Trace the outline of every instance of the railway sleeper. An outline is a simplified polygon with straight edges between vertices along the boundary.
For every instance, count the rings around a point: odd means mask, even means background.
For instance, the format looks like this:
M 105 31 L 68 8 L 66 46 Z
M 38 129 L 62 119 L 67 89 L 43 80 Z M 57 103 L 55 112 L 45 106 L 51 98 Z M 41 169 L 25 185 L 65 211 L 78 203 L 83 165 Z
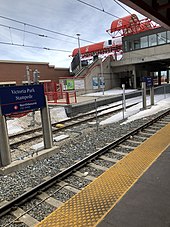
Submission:
M 92 181 L 96 179 L 96 177 L 90 175 L 86 175 L 86 176 L 82 173 L 79 171 L 75 171 L 77 172 L 73 173 L 73 175 L 78 177 L 86 179 Z
M 28 226 L 34 226 L 39 223 L 39 221 L 32 217 L 28 214 L 26 214 L 24 210 L 20 208 L 16 209 L 18 210 L 12 211 L 12 215 L 18 219 L 17 222 L 20 221 L 18 222 L 22 222 Z
M 45 202 L 57 208 L 63 204 L 63 202 L 60 202 L 62 201 L 56 199 L 51 196 L 49 198 L 49 195 L 47 193 L 43 192 L 39 195 L 37 195 L 37 199 L 38 198 L 42 200 L 45 200 Z
M 109 152 L 114 154 L 123 155 L 124 156 L 128 154 L 129 153 L 117 151 L 112 149 L 113 150 L 109 150 Z
M 98 169 L 104 171 L 108 170 L 108 168 L 103 166 L 98 165 L 93 163 L 90 163 L 87 165 L 96 169 Z
M 152 126 L 148 127 L 154 130 L 155 128 L 156 131 L 162 128 L 161 126 L 154 125 L 150 125 Z
M 134 135 L 134 138 L 138 139 L 142 139 L 142 142 L 147 139 L 149 139 L 147 137 L 140 135 L 142 136 L 136 135 Z
M 60 186 L 60 187 L 64 187 L 65 189 L 74 193 L 78 193 L 80 190 L 70 185 L 66 182 L 64 181 L 62 181 L 56 184 Z
M 156 129 L 152 129 L 148 128 L 143 131 L 146 132 L 156 133 L 158 131 Z
M 104 155 L 103 155 L 99 157 L 100 159 L 114 163 L 115 163 L 119 160 L 115 158 L 114 160 L 114 158 L 110 158 Z
M 136 147 L 128 145 L 120 144 L 119 143 L 119 147 L 131 150 L 134 150 L 135 148 Z
M 141 142 L 130 139 L 129 139 L 125 141 L 128 141 L 126 142 L 137 144 L 135 145 L 140 145 L 141 143 Z
M 161 122 L 166 125 L 167 124 L 169 124 L 170 122 L 170 121 L 167 121 L 163 119 L 159 122 Z
M 153 134 L 154 133 L 150 133 L 141 131 L 141 132 L 138 133 L 141 135 L 152 136 Z

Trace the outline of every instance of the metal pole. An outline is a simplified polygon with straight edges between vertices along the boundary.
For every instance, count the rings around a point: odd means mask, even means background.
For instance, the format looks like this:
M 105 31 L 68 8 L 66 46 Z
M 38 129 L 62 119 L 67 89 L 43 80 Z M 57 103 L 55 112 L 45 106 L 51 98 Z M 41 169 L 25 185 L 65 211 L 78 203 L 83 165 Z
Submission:
M 95 98 L 95 107 L 96 113 L 95 111 L 96 115 L 96 123 L 97 135 L 97 139 L 98 137 L 98 131 L 99 125 L 97 113 L 97 102 Z
M 4 115 L 2 115 L 1 109 L 1 105 L 0 108 L 0 157 L 1 161 L 0 162 L 0 166 L 6 166 L 10 164 L 11 162 L 11 158 L 9 142 L 8 134 L 7 129 L 6 120 Z
M 33 83 L 35 84 L 39 84 L 39 76 L 40 78 L 39 74 L 40 74 L 38 70 L 36 68 L 35 71 L 33 73 Z M 32 117 L 31 126 L 35 126 L 35 110 L 33 110 L 32 115 Z
M 78 47 L 79 61 L 79 69 L 81 69 L 81 57 L 80 44 L 80 40 L 79 36 L 80 38 L 80 34 L 76 34 L 78 39 Z
M 126 106 L 125 93 L 125 84 L 122 84 L 123 94 L 123 102 L 124 112 L 126 112 Z
M 151 105 L 154 105 L 154 87 L 152 85 L 150 88 L 150 97 Z
M 42 127 L 43 131 L 44 147 L 46 149 L 51 148 L 53 145 L 52 128 L 51 127 L 50 115 L 48 105 L 47 98 L 45 95 L 45 104 L 46 104 L 44 108 L 41 109 L 41 113 Z
M 26 75 L 28 83 L 29 86 L 31 83 L 30 73 L 31 69 L 30 71 L 29 66 L 26 66 Z
M 30 73 L 31 69 L 29 69 L 29 66 L 26 66 L 26 74 L 28 85 L 31 85 L 31 80 Z M 31 126 L 35 126 L 35 112 L 33 109 L 32 115 L 32 119 L 30 125 Z M 33 73 L 33 78 L 34 76 L 34 71 Z
M 137 88 L 136 79 L 136 70 L 134 68 L 132 73 L 133 73 L 134 80 L 132 81 L 134 82 L 133 87 L 135 90 Z
M 164 99 L 166 99 L 166 85 L 164 83 Z
M 39 74 L 40 74 L 38 70 L 36 68 L 35 71 L 33 73 L 33 83 L 35 84 L 39 84 L 39 76 L 40 78 Z
M 146 109 L 146 82 L 142 82 L 142 97 L 143 105 L 143 109 Z
M 102 58 L 101 60 L 101 80 L 100 80 L 102 83 L 102 92 L 104 96 L 104 78 L 103 69 Z
M 123 98 L 122 99 L 122 107 L 123 119 L 124 121 L 125 116 L 124 109 L 124 105 Z M 123 96 L 123 94 L 121 95 Z
M 124 121 L 126 108 L 125 99 L 125 84 L 122 84 L 123 91 L 122 96 L 122 107 L 123 119 Z

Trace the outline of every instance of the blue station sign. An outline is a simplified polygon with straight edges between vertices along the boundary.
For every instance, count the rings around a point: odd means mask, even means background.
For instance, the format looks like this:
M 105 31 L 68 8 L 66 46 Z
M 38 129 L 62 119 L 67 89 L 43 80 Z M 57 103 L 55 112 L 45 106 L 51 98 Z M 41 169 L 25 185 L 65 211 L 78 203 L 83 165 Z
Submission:
M 143 79 L 145 83 L 146 81 L 146 86 L 148 87 L 152 87 L 153 85 L 153 78 L 151 77 L 144 77 Z
M 29 111 L 30 110 L 34 110 L 36 109 L 45 107 L 45 103 L 44 88 L 42 84 L 38 84 L 38 85 L 17 86 L 1 87 L 0 88 L 0 102 L 2 113 L 2 115 L 5 115 L 13 113 Z

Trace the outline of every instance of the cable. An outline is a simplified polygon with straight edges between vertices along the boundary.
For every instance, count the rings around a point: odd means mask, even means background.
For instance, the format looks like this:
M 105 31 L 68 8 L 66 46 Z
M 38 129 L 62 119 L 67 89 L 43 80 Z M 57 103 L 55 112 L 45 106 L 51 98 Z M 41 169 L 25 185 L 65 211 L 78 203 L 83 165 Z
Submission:
M 69 53 L 73 51 L 71 51 L 58 49 L 43 47 L 35 46 L 27 45 L 23 45 L 15 43 L 4 42 L 0 42 L 0 44 L 8 45 L 22 47 L 32 48 L 39 49 L 47 50 L 51 51 L 64 52 L 68 52 Z
M 129 22 L 129 21 L 123 18 L 121 18 L 113 14 L 108 12 L 103 9 L 101 9 L 97 7 L 85 2 L 81 0 L 75 0 L 86 5 L 99 11 L 114 17 L 118 19 L 120 19 L 124 21 Z M 131 13 L 130 14 L 131 16 Z
M 127 12 L 131 15 L 132 13 L 129 11 L 123 6 L 121 4 L 115 0 L 112 0 L 119 5 L 121 7 Z
M 37 33 L 28 31 L 25 30 L 25 26 L 24 24 L 24 29 L 21 29 L 14 27 L 1 24 L 0 25 L 2 27 L 3 27 L 15 30 L 20 31 L 26 33 L 33 34 L 31 35 L 36 35 L 40 37 L 47 38 L 51 39 L 64 41 L 64 40 L 56 38 L 42 34 Z M 74 44 L 75 44 L 77 43 L 69 42 L 71 41 L 66 41 L 66 42 Z M 24 39 L 25 41 L 25 36 Z
M 69 38 L 76 39 L 77 41 L 77 37 L 76 37 L 62 33 L 52 30 L 45 28 L 44 28 L 34 25 L 27 23 L 17 20 L 7 17 L 0 15 L 0 19 L 1 18 L 12 21 L 18 23 L 26 25 L 32 27 L 42 30 L 53 33 L 55 34 L 64 36 Z M 90 43 L 95 43 L 84 39 L 79 39 L 82 41 Z
M 118 19 L 119 19 L 119 17 L 112 14 L 108 12 L 103 9 L 101 9 L 97 7 L 85 2 L 81 0 L 75 0 L 77 1 L 84 4 L 97 10 L 105 13 Z

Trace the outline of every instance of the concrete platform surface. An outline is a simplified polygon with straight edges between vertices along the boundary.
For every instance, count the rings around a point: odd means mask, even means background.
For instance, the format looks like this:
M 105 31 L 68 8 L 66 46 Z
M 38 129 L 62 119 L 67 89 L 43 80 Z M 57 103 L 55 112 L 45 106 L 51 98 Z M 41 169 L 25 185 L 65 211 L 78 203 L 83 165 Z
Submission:
M 165 151 L 161 155 L 136 183 L 132 187 L 122 198 L 117 204 L 105 217 L 96 227 L 170 227 L 170 147 Z

